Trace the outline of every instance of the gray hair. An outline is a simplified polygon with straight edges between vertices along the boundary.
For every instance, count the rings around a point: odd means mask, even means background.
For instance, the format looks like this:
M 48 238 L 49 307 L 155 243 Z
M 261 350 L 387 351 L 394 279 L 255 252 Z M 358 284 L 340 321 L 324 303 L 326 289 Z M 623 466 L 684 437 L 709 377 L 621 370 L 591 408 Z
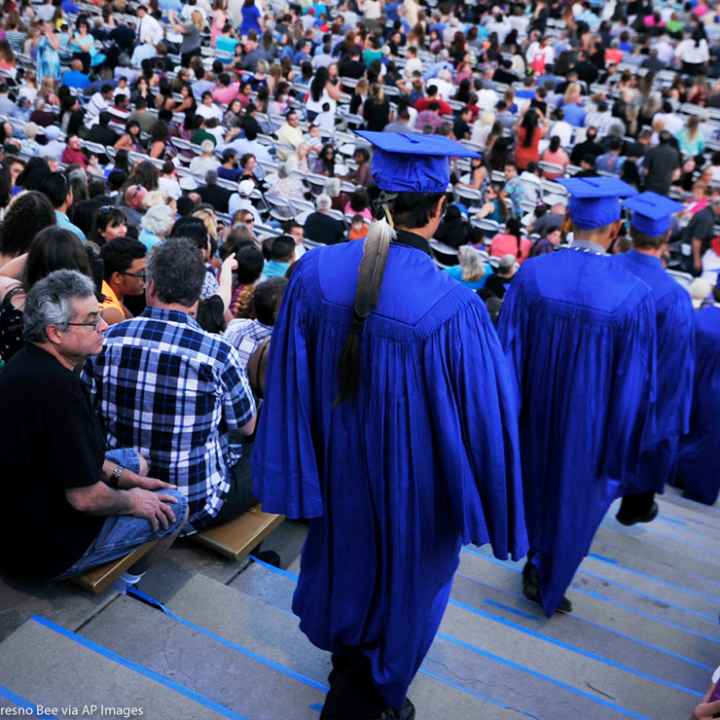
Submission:
M 29 292 L 25 305 L 23 316 L 24 326 L 24 340 L 31 342 L 44 342 L 48 340 L 46 329 L 48 325 L 53 325 L 62 331 L 67 330 L 73 316 L 72 299 L 83 299 L 95 295 L 95 288 L 92 281 L 82 273 L 72 270 L 57 270 L 36 283 Z
M 332 206 L 332 202 L 331 198 L 328 194 L 322 193 L 316 197 L 316 209 L 319 211 L 329 210 Z
M 200 298 L 206 271 L 201 251 L 185 238 L 171 238 L 154 247 L 149 256 L 146 269 L 147 280 L 154 283 L 156 296 L 165 304 L 175 303 L 188 308 L 194 305 Z
M 466 281 L 475 281 L 480 279 L 484 274 L 485 269 L 484 256 L 476 249 L 470 245 L 463 245 L 458 248 L 458 257 L 462 272 L 462 278 Z

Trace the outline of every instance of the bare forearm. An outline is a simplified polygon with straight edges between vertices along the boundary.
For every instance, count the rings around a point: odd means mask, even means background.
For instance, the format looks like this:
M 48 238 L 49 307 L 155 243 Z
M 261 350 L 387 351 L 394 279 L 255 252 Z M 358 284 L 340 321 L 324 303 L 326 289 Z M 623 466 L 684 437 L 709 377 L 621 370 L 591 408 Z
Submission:
M 133 510 L 132 496 L 125 490 L 114 490 L 103 482 L 99 482 L 92 486 L 74 489 L 66 491 L 67 498 L 71 505 L 78 511 L 100 516 L 115 515 L 123 515 L 132 514 Z

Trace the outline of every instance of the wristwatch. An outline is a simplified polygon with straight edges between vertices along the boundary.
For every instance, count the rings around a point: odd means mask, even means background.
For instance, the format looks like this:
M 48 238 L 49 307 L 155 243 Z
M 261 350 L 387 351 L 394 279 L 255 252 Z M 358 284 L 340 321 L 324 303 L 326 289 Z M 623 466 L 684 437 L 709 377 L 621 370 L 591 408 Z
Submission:
M 125 468 L 117 464 L 112 471 L 110 477 L 109 485 L 114 489 L 118 489 L 120 477 Z

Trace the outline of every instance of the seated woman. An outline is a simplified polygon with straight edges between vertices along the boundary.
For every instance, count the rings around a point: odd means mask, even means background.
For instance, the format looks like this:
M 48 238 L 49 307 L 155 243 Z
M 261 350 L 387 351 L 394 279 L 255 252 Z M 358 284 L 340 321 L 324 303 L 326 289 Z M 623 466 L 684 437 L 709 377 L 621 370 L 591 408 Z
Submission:
M 6 363 L 23 346 L 23 311 L 27 294 L 32 288 L 34 284 L 56 270 L 64 269 L 77 270 L 94 280 L 92 268 L 86 247 L 73 232 L 54 226 L 49 226 L 37 233 L 30 246 L 22 273 L 23 281 L 0 277 L 0 359 Z
M 478 250 L 470 245 L 464 245 L 458 248 L 458 253 L 459 265 L 444 269 L 449 275 L 468 288 L 474 290 L 478 290 L 484 287 L 487 280 L 492 274 L 492 270 L 489 263 L 485 262 L 484 257 Z
M 510 254 L 514 255 L 517 260 L 520 264 L 528 258 L 532 245 L 531 241 L 527 238 L 522 236 L 522 224 L 517 218 L 511 218 L 507 220 L 505 232 L 497 234 L 492 240 L 490 250 L 490 254 L 495 257 L 502 257 Z

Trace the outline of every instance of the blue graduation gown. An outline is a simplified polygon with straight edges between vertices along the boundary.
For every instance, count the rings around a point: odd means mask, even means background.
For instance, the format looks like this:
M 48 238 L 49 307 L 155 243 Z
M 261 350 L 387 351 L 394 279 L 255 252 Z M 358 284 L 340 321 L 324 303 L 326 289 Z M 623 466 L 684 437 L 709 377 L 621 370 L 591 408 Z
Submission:
M 266 396 L 260 418 L 253 460 L 254 487 L 265 510 L 311 520 L 293 605 L 304 632 L 317 647 L 336 653 L 348 647 L 362 648 L 370 660 L 375 683 L 388 704 L 398 708 L 435 635 L 447 603 L 461 544 L 491 542 L 497 558 L 521 558 L 526 551 L 517 432 L 517 409 L 510 371 L 488 314 L 478 296 L 435 268 L 432 258 L 421 249 L 397 243 L 391 245 L 377 309 L 366 321 L 361 338 L 362 382 L 355 400 L 336 406 L 338 361 L 349 330 L 363 242 L 352 242 L 315 250 L 302 257 L 288 285 L 269 353 Z
M 720 307 L 716 306 L 698 310 L 695 315 L 696 333 L 696 371 L 689 434 L 680 440 L 679 472 L 684 481 L 685 495 L 697 501 L 712 505 L 717 499 L 720 488 Z
M 651 288 L 656 307 L 657 351 L 657 391 L 654 422 L 643 441 L 643 451 L 637 473 L 624 479 L 628 493 L 661 492 L 675 471 L 680 437 L 688 432 L 695 367 L 695 338 L 693 309 L 689 294 L 663 269 L 660 259 L 632 250 L 615 258 L 617 263 L 642 280 Z
M 548 616 L 554 613 L 588 549 L 601 520 L 620 489 L 620 478 L 637 468 L 641 438 L 652 415 L 655 375 L 655 307 L 649 287 L 614 263 L 611 257 L 578 250 L 565 249 L 527 261 L 511 284 L 501 309 L 498 332 L 514 369 L 521 401 L 520 426 L 526 519 L 533 561 L 538 567 L 543 607 Z

